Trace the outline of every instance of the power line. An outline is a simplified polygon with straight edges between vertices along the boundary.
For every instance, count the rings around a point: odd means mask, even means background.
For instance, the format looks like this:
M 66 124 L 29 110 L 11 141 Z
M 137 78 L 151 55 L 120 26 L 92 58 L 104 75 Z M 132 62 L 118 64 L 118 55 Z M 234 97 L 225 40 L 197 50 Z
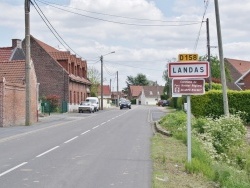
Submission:
M 198 35 L 194 45 L 193 51 L 196 51 L 198 44 L 201 32 L 201 29 L 204 21 L 203 21 L 208 7 L 209 1 L 210 0 L 204 0 L 205 8 L 202 18 L 202 19 L 198 33 Z
M 47 26 L 52 33 L 56 38 L 63 46 L 66 50 L 67 48 L 66 49 L 65 44 L 70 50 L 83 59 L 86 59 L 82 57 L 73 50 L 60 35 L 53 26 L 47 18 L 43 12 L 40 8 L 38 4 L 37 4 L 35 0 L 34 1 L 34 3 L 31 2 L 31 3 L 39 15 Z M 36 6 L 34 4 L 35 2 Z M 61 41 L 62 39 L 63 43 Z M 38 10 L 39 8 L 39 12 Z
M 115 64 L 128 67 L 137 68 L 148 70 L 158 71 L 162 71 L 164 70 L 151 69 L 149 68 L 139 67 L 127 65 L 122 64 L 115 62 Z M 110 61 L 106 61 L 106 62 L 110 62 L 111 63 Z M 113 63 L 114 63 L 114 62 L 113 61 Z
M 62 5 L 55 3 L 51 3 L 47 1 L 43 1 L 39 0 L 38 1 L 44 4 L 50 5 L 51 4 L 63 7 L 66 7 L 72 9 L 78 10 L 89 13 L 102 15 L 107 16 L 115 17 L 117 18 L 121 18 L 133 20 L 145 21 L 160 22 L 180 22 L 178 23 L 184 22 L 182 23 L 187 22 L 198 22 L 196 21 L 175 21 L 159 20 L 151 19 L 139 18 L 135 18 L 123 16 L 111 14 L 97 12 L 91 11 L 86 10 L 77 8 L 64 5 Z
M 138 26 L 149 27 L 154 26 L 152 27 L 174 26 L 186 26 L 200 24 L 198 23 L 201 23 L 196 21 L 192 23 L 176 24 L 166 24 L 168 25 L 160 24 L 140 24 L 130 23 L 114 21 L 108 20 L 102 18 L 98 18 L 91 16 L 87 16 L 89 15 L 82 14 L 68 10 L 58 7 L 48 3 L 44 2 L 38 0 L 39 2 L 47 5 L 60 10 L 63 11 L 74 14 L 88 18 L 97 20 L 111 23 L 119 24 L 123 25 Z

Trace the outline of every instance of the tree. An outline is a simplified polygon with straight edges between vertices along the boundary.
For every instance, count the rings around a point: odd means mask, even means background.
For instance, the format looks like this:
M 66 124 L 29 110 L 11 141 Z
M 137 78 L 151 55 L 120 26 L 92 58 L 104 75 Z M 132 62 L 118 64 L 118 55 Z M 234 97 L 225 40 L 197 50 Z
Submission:
M 221 77 L 220 72 L 221 74 L 220 67 L 220 59 L 219 61 L 218 56 L 214 56 L 212 55 L 211 54 L 210 59 L 211 67 L 210 65 L 211 70 L 211 74 L 212 80 L 217 80 L 217 82 L 220 82 Z M 229 80 L 231 80 L 230 72 L 228 68 L 226 66 L 225 68 L 226 78 Z M 202 61 L 207 61 L 208 57 L 207 55 L 203 55 L 205 56 L 201 56 L 200 59 Z
M 88 67 L 88 78 L 92 84 L 91 85 L 90 90 L 90 94 L 92 97 L 96 97 L 98 93 L 98 87 L 100 84 L 101 75 L 99 71 L 94 67 L 90 67 L 89 69 Z
M 149 80 L 145 77 L 147 76 L 141 73 L 140 73 L 135 77 L 131 76 L 127 76 L 127 78 L 126 82 L 128 86 L 133 85 L 145 86 L 149 85 Z

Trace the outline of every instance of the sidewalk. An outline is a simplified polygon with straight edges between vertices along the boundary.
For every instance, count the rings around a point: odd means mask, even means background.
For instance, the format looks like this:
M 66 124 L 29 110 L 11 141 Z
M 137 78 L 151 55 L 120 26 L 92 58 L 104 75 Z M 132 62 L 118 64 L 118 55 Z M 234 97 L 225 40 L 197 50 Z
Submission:
M 12 139 L 12 138 L 20 136 L 27 134 L 29 134 L 38 130 L 46 128 L 56 123 L 64 122 L 64 121 L 68 116 L 68 114 L 67 113 L 63 114 L 53 114 L 53 113 L 49 115 L 51 116 L 39 117 L 39 121 L 29 126 L 22 125 L 18 126 L 2 127 L 0 127 L 0 143 L 6 140 Z

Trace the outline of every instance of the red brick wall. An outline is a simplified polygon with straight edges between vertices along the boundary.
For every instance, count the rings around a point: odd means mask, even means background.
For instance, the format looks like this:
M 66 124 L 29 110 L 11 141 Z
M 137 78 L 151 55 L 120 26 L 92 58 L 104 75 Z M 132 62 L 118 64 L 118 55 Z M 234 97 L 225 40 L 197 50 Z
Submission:
M 249 90 L 250 88 L 250 73 L 248 73 L 244 78 L 243 82 L 244 84 L 243 88 L 242 86 L 243 90 Z
M 24 125 L 25 123 L 25 86 L 23 85 L 17 85 L 5 83 L 4 86 L 3 91 L 4 89 L 3 106 L 3 127 L 18 125 Z
M 40 83 L 39 88 L 39 97 L 41 97 L 51 95 L 56 95 L 60 97 L 60 105 L 62 101 L 68 101 L 68 83 L 69 77 L 67 73 L 60 64 L 51 57 L 34 39 L 35 38 L 31 38 L 30 42 L 31 46 L 31 57 L 33 61 L 36 73 L 37 78 L 37 82 Z M 23 47 L 25 47 L 25 43 L 24 42 Z
M 6 83 L 5 81 L 1 81 L 0 84 L 0 127 L 4 127 L 20 125 L 25 125 L 25 115 L 26 107 L 25 103 L 26 99 L 26 89 L 25 85 L 16 84 L 10 83 Z M 37 107 L 38 102 L 37 97 L 37 83 L 36 76 L 35 74 L 33 65 L 31 65 L 30 78 L 30 123 L 32 124 L 38 121 L 37 113 L 38 105 Z

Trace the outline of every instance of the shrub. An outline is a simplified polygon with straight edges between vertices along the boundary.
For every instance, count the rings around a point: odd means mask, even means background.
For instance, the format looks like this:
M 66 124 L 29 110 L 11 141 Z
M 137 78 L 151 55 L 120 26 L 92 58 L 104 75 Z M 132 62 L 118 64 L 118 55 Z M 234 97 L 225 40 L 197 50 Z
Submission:
M 47 97 L 46 95 L 46 100 L 49 101 L 52 113 L 53 112 L 58 112 L 59 111 L 60 103 L 59 104 L 60 97 L 56 95 L 48 95 Z

